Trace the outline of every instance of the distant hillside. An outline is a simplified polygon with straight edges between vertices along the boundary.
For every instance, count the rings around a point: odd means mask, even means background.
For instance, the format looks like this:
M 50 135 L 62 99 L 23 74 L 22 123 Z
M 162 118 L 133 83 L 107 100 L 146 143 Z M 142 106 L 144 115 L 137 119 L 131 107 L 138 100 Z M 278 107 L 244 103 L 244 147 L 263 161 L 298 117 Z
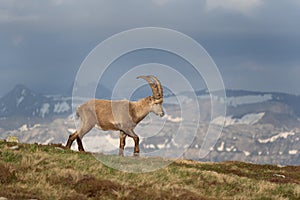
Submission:
M 58 96 L 59 97 L 51 96 L 51 97 L 39 94 L 31 90 L 23 85 L 16 85 L 13 89 L 0 99 L 0 117 L 16 117 L 39 118 L 45 118 L 65 115 L 71 112 L 71 98 L 64 97 Z
M 205 161 L 220 162 L 228 160 L 245 161 L 263 164 L 300 165 L 300 97 L 296 95 L 270 92 L 258 92 L 239 90 L 226 90 L 227 99 L 212 98 L 206 90 L 196 91 L 200 121 L 196 125 L 194 120 L 198 113 L 194 114 L 196 101 L 191 92 L 184 92 L 176 95 L 165 88 L 164 107 L 166 115 L 162 118 L 152 115 L 148 116 L 136 127 L 135 131 L 140 137 L 141 153 L 155 153 L 167 157 L 178 157 L 179 151 L 185 151 L 184 156 L 189 159 Z M 21 142 L 45 144 L 50 142 L 57 143 L 65 143 L 69 135 L 76 128 L 72 114 L 72 96 L 48 96 L 39 94 L 22 85 L 17 86 L 0 99 L 0 139 L 4 139 L 10 136 L 17 136 Z M 84 137 L 83 144 L 89 151 L 116 154 L 119 146 L 118 132 L 105 132 L 94 129 Z M 219 138 L 213 137 L 216 141 L 216 145 L 210 147 L 210 153 L 204 158 L 199 159 L 199 152 L 205 139 L 210 139 L 206 134 L 209 126 L 223 126 L 222 133 Z M 226 116 L 211 116 L 211 101 L 221 101 L 227 108 Z M 150 95 L 151 91 L 148 85 L 143 85 L 131 97 L 135 99 Z M 102 95 L 96 97 L 103 98 L 109 94 L 109 90 L 104 87 L 99 86 L 97 94 Z M 127 138 L 127 152 L 132 152 L 133 145 L 132 140 Z M 182 106 L 186 110 L 183 116 Z M 78 101 L 86 100 L 78 98 Z M 196 133 L 192 136 L 188 133 Z M 226 119 L 224 124 L 223 117 Z
M 10 91 L 0 99 L 0 118 L 7 117 L 20 117 L 36 119 L 38 118 L 42 119 L 46 119 L 65 116 L 72 114 L 72 91 L 68 91 L 66 95 L 43 95 L 36 92 L 30 89 L 24 85 L 18 84 Z M 111 96 L 111 92 L 107 88 L 103 86 L 99 86 L 96 91 L 95 98 L 108 98 Z
M 144 173 L 127 173 L 105 166 L 89 153 L 81 153 L 65 150 L 58 145 L 44 145 L 8 143 L 0 141 L 0 195 L 1 199 L 124 199 L 173 199 L 241 199 L 286 199 L 295 200 L 300 198 L 300 167 L 284 167 L 272 165 L 257 165 L 240 162 L 206 163 L 184 160 L 173 160 L 170 165 L 152 172 Z M 125 167 L 136 167 L 141 168 L 146 167 L 149 163 L 153 164 L 166 161 L 162 158 L 122 157 L 99 155 L 108 160 L 114 159 Z
M 17 85 L 10 91 L 7 94 L 0 98 L 0 118 L 7 117 L 17 117 L 15 116 L 30 118 L 48 118 L 59 117 L 71 114 L 72 110 L 72 90 L 68 91 L 67 95 L 60 95 L 50 96 L 40 94 L 30 89 L 23 85 Z M 257 92 L 241 90 L 226 90 L 226 102 L 228 109 L 227 115 L 232 115 L 238 117 L 251 112 L 267 112 L 281 114 L 287 114 L 291 117 L 300 118 L 300 96 L 282 93 L 266 92 Z M 193 94 L 190 92 L 185 92 L 177 94 L 172 93 L 168 88 L 164 88 L 165 105 L 172 104 L 178 104 L 178 99 L 175 98 L 185 99 L 183 102 L 188 102 Z M 152 93 L 148 85 L 144 85 L 136 90 L 132 95 L 131 99 L 134 100 L 148 96 Z M 111 91 L 104 86 L 100 85 L 96 91 L 95 98 L 101 98 L 110 99 L 111 95 Z M 199 99 L 199 105 L 205 104 L 206 99 L 211 100 L 207 90 L 201 90 L 195 92 Z

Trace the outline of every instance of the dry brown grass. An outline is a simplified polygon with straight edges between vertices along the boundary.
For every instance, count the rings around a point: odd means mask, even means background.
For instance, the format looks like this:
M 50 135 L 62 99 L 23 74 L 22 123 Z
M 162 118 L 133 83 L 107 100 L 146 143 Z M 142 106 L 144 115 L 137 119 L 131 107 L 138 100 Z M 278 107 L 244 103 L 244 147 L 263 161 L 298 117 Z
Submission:
M 20 150 L 10 150 L 9 146 L 14 145 L 9 143 L 0 142 L 0 198 L 1 196 L 11 199 L 64 199 L 300 199 L 300 167 L 280 167 L 269 165 L 255 165 L 247 163 L 236 162 L 214 163 L 202 163 L 193 161 L 181 160 L 175 161 L 166 167 L 153 172 L 145 173 L 129 173 L 123 172 L 107 167 L 97 160 L 90 153 L 80 153 L 67 150 L 63 150 L 54 146 L 43 146 L 37 145 L 19 144 Z M 129 163 L 130 158 L 125 157 L 118 160 L 125 165 Z M 136 158 L 135 162 L 144 162 L 147 158 Z M 274 174 L 280 175 L 284 175 L 285 179 L 281 176 L 274 176 Z M 111 159 L 109 155 L 106 159 Z

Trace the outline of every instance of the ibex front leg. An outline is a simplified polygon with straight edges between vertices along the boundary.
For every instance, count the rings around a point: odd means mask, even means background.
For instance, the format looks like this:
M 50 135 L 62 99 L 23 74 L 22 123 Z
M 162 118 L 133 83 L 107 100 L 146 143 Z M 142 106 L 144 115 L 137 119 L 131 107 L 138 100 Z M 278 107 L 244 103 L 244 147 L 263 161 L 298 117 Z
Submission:
M 124 156 L 124 148 L 126 143 L 125 139 L 126 141 L 126 136 L 127 136 L 125 132 L 121 131 L 120 132 L 120 143 L 119 152 L 119 156 Z
M 135 156 L 139 156 L 140 149 L 139 148 L 139 137 L 135 134 L 133 130 L 130 130 L 126 131 L 126 134 L 130 137 L 132 137 L 135 143 L 134 152 L 133 156 L 134 155 Z

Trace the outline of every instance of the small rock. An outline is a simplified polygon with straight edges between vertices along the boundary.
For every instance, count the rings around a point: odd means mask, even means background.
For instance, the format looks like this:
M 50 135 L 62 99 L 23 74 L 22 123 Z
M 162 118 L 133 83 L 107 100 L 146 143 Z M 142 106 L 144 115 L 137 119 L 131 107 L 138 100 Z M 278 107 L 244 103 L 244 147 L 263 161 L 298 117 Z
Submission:
M 20 146 L 16 145 L 11 147 L 8 149 L 14 150 L 18 150 L 20 148 L 18 147 Z M 1 199 L 0 198 L 0 200 L 1 200 Z
M 8 200 L 8 199 L 4 197 L 0 197 L 0 200 Z
M 63 151 L 66 150 L 60 147 L 55 147 L 56 150 L 60 150 Z
M 277 174 L 273 174 L 273 176 L 284 178 L 286 178 L 285 175 Z
M 284 165 L 279 165 L 278 163 L 277 167 L 282 168 L 287 166 Z
M 6 140 L 6 142 L 12 142 L 19 143 L 18 137 L 14 136 L 8 136 Z

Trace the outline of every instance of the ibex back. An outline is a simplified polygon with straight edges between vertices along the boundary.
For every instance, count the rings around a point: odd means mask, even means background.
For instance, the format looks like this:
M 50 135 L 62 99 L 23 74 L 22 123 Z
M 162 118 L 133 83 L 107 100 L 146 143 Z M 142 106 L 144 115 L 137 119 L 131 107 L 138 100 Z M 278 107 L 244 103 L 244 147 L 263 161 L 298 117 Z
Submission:
M 74 133 L 70 135 L 66 145 L 69 149 L 76 138 L 77 142 L 79 151 L 84 151 L 84 149 L 81 141 L 84 135 L 90 131 L 93 127 L 97 126 L 103 130 L 111 130 L 120 131 L 120 142 L 119 155 L 123 156 L 123 153 L 125 145 L 125 140 L 127 136 L 132 137 L 135 143 L 134 151 L 134 155 L 139 155 L 140 150 L 139 147 L 139 137 L 135 134 L 134 129 L 138 123 L 142 120 L 151 112 L 162 117 L 164 113 L 162 106 L 163 100 L 163 90 L 160 82 L 154 75 L 142 76 L 136 77 L 144 79 L 148 82 L 152 90 L 153 95 L 144 98 L 137 101 L 133 101 L 121 100 L 117 101 L 98 99 L 92 99 L 86 102 L 79 107 L 78 108 L 76 114 L 80 118 L 81 122 L 80 128 Z

